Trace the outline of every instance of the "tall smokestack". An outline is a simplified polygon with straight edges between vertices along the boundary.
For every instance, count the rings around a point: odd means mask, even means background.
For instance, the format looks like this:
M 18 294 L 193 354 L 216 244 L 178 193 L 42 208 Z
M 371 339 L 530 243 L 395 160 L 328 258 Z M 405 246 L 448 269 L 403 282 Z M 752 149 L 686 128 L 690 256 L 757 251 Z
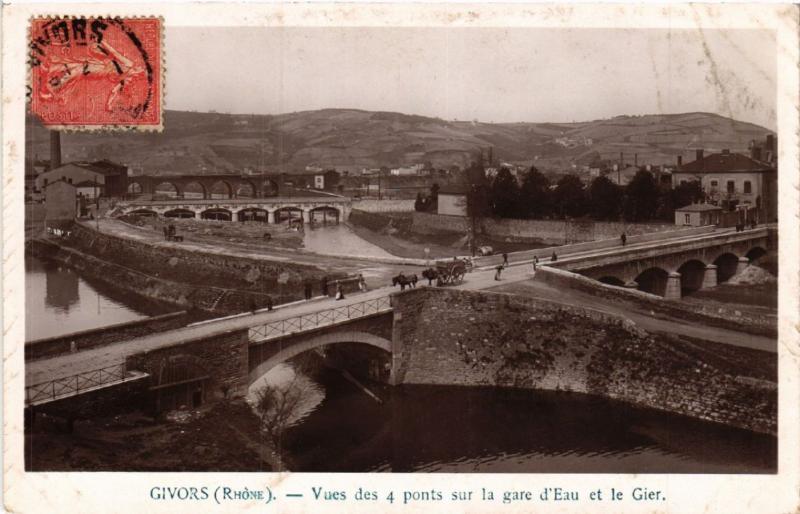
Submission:
M 50 169 L 54 169 L 61 166 L 61 151 L 60 132 L 56 130 L 50 130 Z

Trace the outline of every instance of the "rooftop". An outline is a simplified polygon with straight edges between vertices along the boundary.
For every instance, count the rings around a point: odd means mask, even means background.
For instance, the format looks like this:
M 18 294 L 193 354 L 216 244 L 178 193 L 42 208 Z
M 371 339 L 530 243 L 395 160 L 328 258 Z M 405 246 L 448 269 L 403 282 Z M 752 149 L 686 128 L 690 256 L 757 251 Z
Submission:
M 714 153 L 679 167 L 677 173 L 714 173 L 737 172 L 771 171 L 775 169 L 770 164 L 759 161 L 739 153 Z
M 702 212 L 722 210 L 722 208 L 718 206 L 705 203 L 700 204 L 692 204 L 682 207 L 676 209 L 677 212 Z

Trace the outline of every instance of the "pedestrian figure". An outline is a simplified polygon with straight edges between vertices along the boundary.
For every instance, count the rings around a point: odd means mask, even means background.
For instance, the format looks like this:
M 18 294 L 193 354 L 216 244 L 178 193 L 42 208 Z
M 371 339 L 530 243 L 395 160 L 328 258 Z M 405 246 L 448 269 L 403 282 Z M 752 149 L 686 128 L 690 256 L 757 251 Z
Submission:
M 365 280 L 362 274 L 360 273 L 359 272 L 358 279 L 358 286 L 360 291 L 366 291 L 367 288 Z
M 627 237 L 625 233 L 623 232 L 620 237 L 622 246 L 624 246 L 626 245 Z
M 504 252 L 502 255 L 503 259 L 503 266 L 508 266 L 508 257 L 507 253 Z
M 310 300 L 312 297 L 312 286 L 311 284 L 307 279 L 304 283 L 304 295 L 306 300 Z
M 558 259 L 555 251 L 554 250 L 551 257 L 551 261 L 555 262 Z
M 496 268 L 496 272 L 494 278 L 495 281 L 499 281 L 500 279 L 501 273 L 503 269 L 503 267 L 502 265 L 498 265 Z
M 345 298 L 342 287 L 340 282 L 336 281 L 336 287 L 335 300 L 341 300 L 345 299 Z
M 329 294 L 328 281 L 328 277 L 324 276 L 322 279 L 321 283 L 322 295 L 327 297 Z
M 266 307 L 268 311 L 272 311 L 273 309 L 273 302 L 271 296 L 267 295 L 266 297 L 265 304 L 266 302 Z
M 538 256 L 534 256 L 534 258 L 532 262 L 533 267 L 533 271 L 536 272 L 538 263 L 539 261 Z

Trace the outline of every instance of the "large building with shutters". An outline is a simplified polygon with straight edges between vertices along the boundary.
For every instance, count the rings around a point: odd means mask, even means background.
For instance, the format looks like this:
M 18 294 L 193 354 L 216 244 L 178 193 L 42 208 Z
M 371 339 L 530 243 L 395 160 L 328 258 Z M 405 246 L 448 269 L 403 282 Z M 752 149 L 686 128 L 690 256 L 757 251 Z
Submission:
M 725 150 L 705 155 L 703 150 L 698 150 L 694 161 L 681 165 L 672 173 L 672 187 L 692 181 L 700 181 L 707 203 L 721 206 L 725 210 L 734 210 L 738 208 L 756 209 L 761 222 L 777 222 L 777 165 L 774 136 L 768 136 L 765 145 L 754 142 L 751 148 L 750 156 Z

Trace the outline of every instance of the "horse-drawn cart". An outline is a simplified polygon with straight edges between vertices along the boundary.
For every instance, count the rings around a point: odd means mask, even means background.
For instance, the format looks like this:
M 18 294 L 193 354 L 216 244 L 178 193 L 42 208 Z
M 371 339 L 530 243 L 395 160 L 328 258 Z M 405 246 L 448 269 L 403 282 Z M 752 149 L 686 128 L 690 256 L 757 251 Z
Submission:
M 438 286 L 457 284 L 461 283 L 467 271 L 467 265 L 463 260 L 457 259 L 450 261 L 436 261 L 436 277 Z

